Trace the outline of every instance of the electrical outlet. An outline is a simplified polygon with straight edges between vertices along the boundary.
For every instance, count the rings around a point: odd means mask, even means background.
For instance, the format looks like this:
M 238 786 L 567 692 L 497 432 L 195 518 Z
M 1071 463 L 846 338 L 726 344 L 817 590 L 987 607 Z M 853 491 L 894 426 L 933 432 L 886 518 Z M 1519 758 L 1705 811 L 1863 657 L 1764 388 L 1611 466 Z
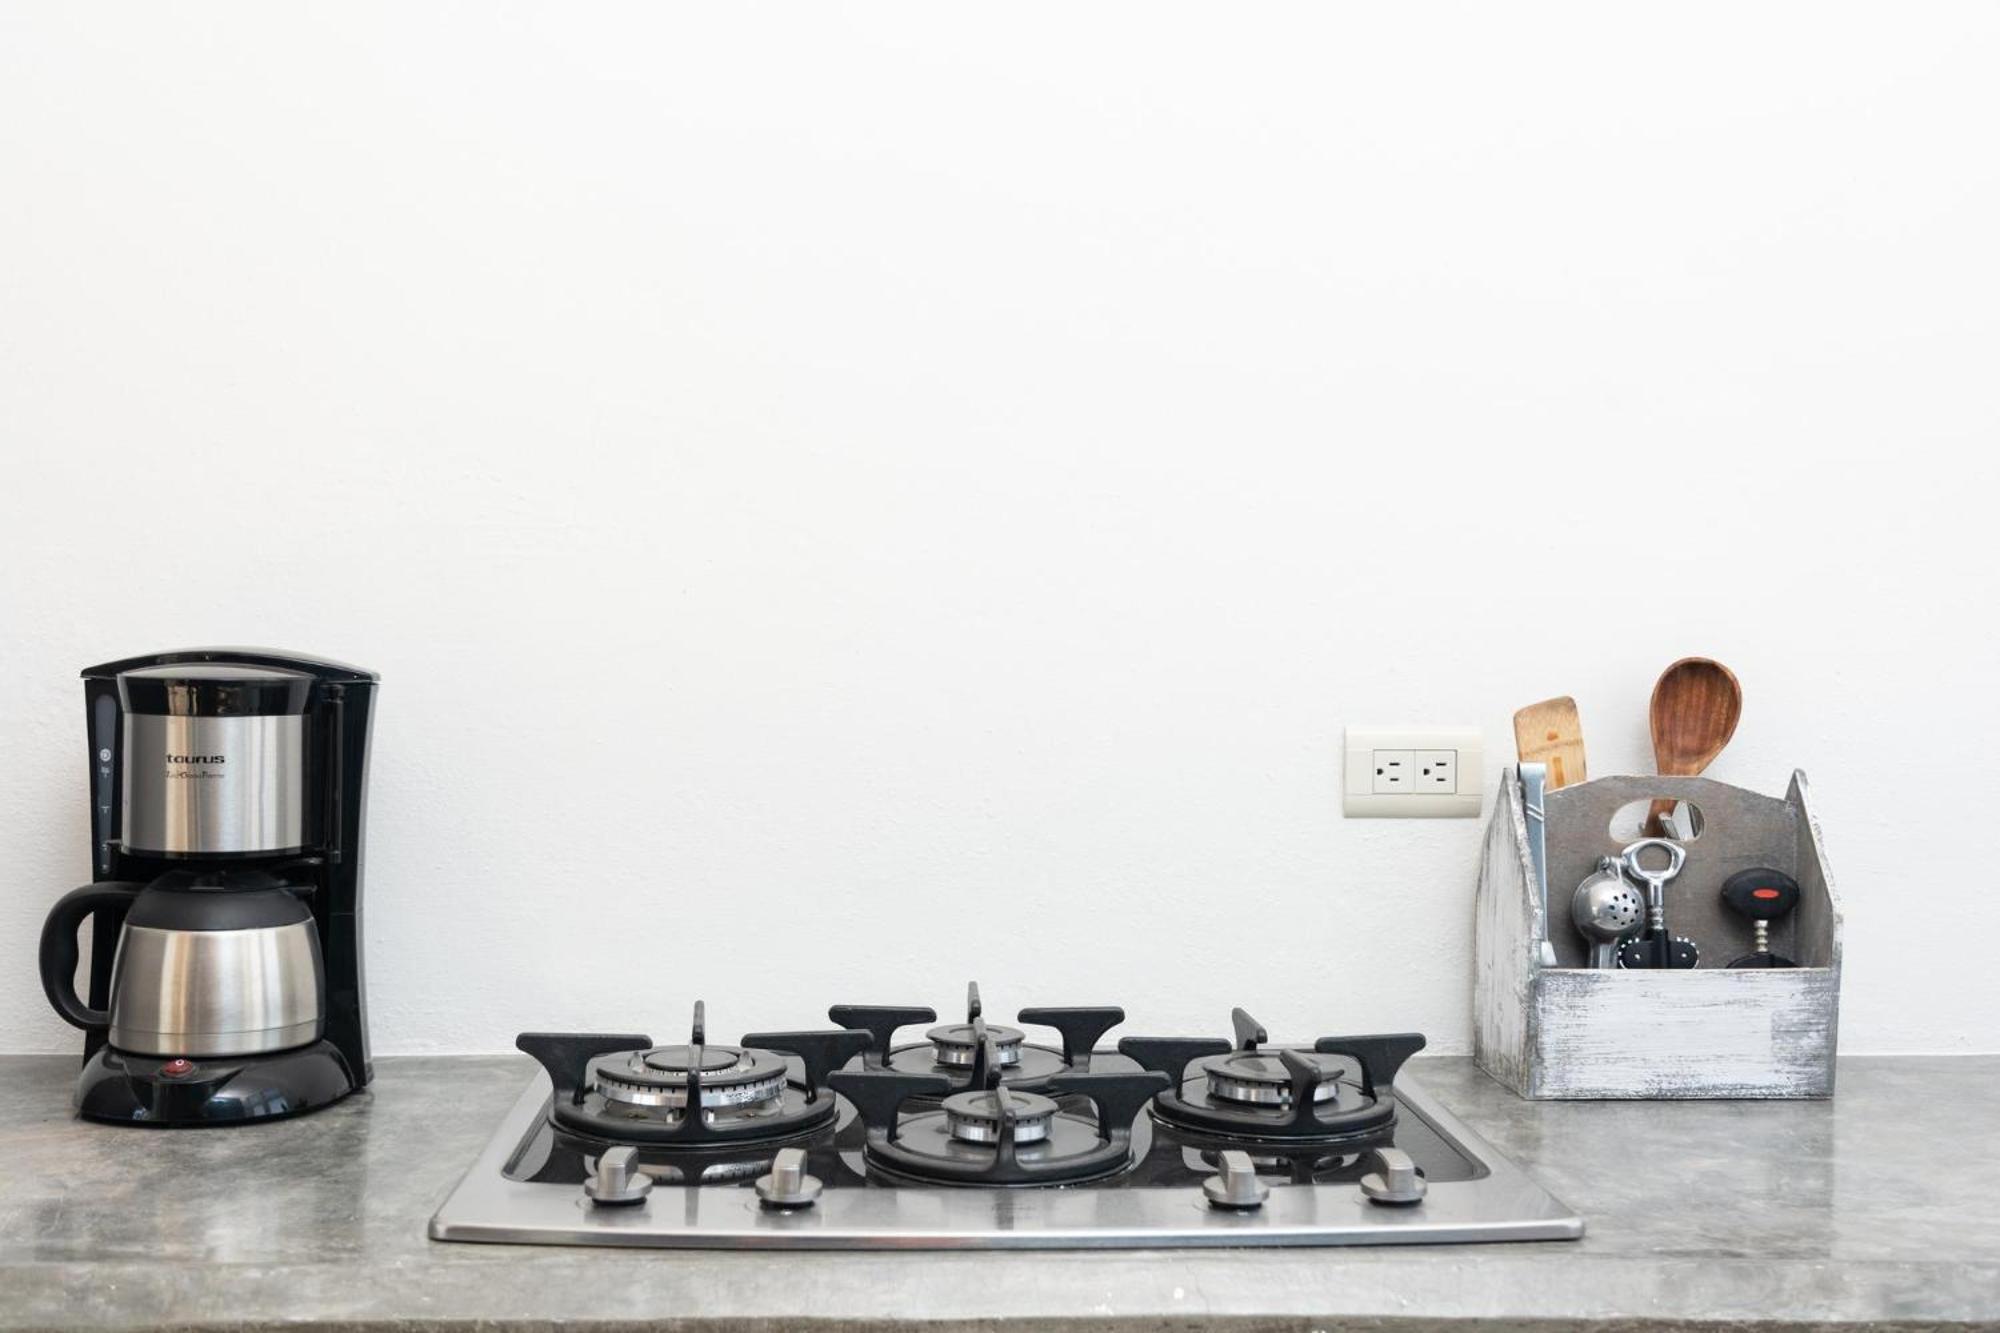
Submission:
M 1483 742 L 1477 728 L 1402 727 L 1398 728 L 1349 728 L 1345 733 L 1344 813 L 1350 817 L 1478 817 L 1482 808 Z
M 1372 794 L 1383 795 L 1404 794 L 1414 789 L 1415 751 L 1403 749 L 1373 751 Z
M 1421 794 L 1447 795 L 1457 793 L 1458 751 L 1444 749 L 1414 750 L 1413 790 Z

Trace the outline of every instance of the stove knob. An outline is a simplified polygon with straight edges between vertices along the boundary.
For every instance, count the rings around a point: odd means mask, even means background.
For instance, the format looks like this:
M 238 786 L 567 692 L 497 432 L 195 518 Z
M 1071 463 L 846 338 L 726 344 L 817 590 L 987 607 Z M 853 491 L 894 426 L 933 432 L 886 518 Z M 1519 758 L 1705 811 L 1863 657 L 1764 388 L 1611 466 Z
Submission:
M 1421 1201 L 1427 1189 L 1426 1181 L 1407 1153 L 1397 1148 L 1385 1147 L 1374 1150 L 1370 1155 L 1378 1169 L 1361 1177 L 1360 1191 L 1371 1202 L 1383 1205 L 1410 1205 Z
M 584 1182 L 583 1190 L 593 1204 L 604 1206 L 629 1206 L 643 1203 L 654 1183 L 650 1176 L 635 1169 L 637 1153 L 631 1145 L 607 1149 L 598 1159 L 594 1174 Z
M 754 1181 L 754 1189 L 765 1207 L 777 1209 L 802 1208 L 814 1204 L 822 1191 L 822 1182 L 805 1171 L 806 1156 L 803 1149 L 793 1147 L 780 1150 L 774 1157 L 770 1173 Z
M 1250 1157 L 1241 1150 L 1227 1150 L 1219 1155 L 1219 1173 L 1203 1181 L 1203 1190 L 1211 1207 L 1239 1211 L 1253 1210 L 1262 1206 L 1271 1191 L 1259 1178 Z

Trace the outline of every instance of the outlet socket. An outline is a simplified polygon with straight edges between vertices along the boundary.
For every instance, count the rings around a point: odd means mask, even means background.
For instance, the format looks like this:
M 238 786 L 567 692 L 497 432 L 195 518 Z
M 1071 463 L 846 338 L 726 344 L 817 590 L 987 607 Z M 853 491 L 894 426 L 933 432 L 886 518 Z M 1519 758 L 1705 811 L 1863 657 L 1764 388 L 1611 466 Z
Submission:
M 1458 751 L 1445 749 L 1413 750 L 1412 789 L 1421 794 L 1448 795 L 1457 793 Z
M 1477 818 L 1481 812 L 1483 785 L 1483 741 L 1477 728 L 1407 727 L 1349 727 L 1345 734 L 1344 813 L 1349 817 Z
M 1373 750 L 1372 767 L 1372 795 L 1401 795 L 1415 790 L 1416 751 L 1403 749 Z

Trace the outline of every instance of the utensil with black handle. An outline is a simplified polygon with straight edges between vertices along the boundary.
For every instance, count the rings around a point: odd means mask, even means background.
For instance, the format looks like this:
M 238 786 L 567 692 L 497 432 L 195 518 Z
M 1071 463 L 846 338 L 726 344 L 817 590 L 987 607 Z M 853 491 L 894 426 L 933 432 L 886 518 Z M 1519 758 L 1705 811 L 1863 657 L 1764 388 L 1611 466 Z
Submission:
M 1800 887 L 1792 877 L 1776 869 L 1752 868 L 1733 874 L 1723 885 L 1720 892 L 1722 903 L 1732 911 L 1750 920 L 1754 929 L 1753 952 L 1736 959 L 1729 964 L 1729 968 L 1794 968 L 1799 964 L 1771 951 L 1769 937 L 1771 922 L 1794 910 L 1800 899 Z

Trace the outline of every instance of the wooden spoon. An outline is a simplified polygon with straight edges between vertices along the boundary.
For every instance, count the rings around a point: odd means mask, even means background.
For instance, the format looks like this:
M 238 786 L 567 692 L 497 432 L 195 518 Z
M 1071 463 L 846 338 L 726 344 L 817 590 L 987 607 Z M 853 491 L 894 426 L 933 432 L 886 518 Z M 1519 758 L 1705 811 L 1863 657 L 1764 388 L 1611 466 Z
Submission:
M 1696 776 L 1703 772 L 1727 745 L 1737 726 L 1742 710 L 1742 688 L 1733 673 L 1719 662 L 1701 656 L 1679 659 L 1663 672 L 1653 689 L 1649 717 L 1658 774 L 1670 776 Z M 1648 824 L 1657 837 L 1676 804 L 1671 798 L 1653 801 Z

